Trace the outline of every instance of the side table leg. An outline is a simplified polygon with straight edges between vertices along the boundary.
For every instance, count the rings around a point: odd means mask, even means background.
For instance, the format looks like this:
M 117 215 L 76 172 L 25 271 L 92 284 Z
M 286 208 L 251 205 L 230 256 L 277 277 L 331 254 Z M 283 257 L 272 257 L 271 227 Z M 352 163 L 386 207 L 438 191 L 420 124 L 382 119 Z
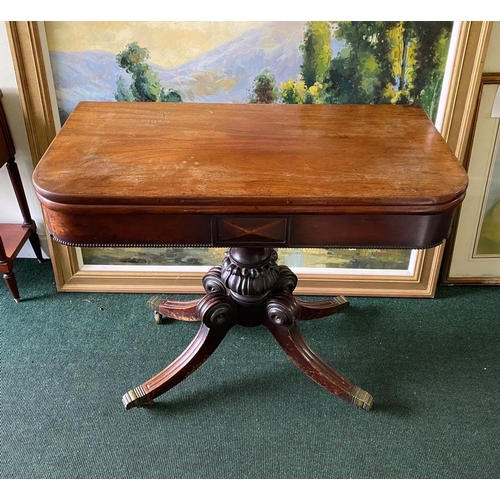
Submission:
M 185 379 L 208 359 L 218 346 L 225 336 L 230 327 L 210 328 L 202 324 L 197 334 L 191 343 L 181 355 L 173 362 L 163 370 L 146 382 L 125 394 L 122 399 L 125 409 L 130 409 L 134 407 L 138 407 L 151 406 L 155 398 L 161 395 Z
M 309 377 L 321 386 L 343 400 L 365 410 L 370 410 L 374 400 L 371 395 L 358 387 L 352 382 L 336 371 L 317 355 L 306 342 L 296 323 L 296 318 L 300 316 L 300 304 L 291 294 L 283 293 L 277 293 L 268 301 L 267 314 L 264 324 L 273 335 L 281 347 L 293 362 Z
M 16 303 L 20 302 L 20 295 L 18 290 L 17 283 L 15 275 L 13 271 L 11 271 L 11 272 L 3 274 L 3 278 L 14 299 Z
M 198 305 L 201 299 L 197 299 L 189 301 L 179 301 L 167 299 L 163 299 L 160 297 L 156 296 L 149 299 L 147 305 L 154 311 L 163 316 L 173 319 L 185 321 L 200 321 L 201 319 L 198 313 Z
M 17 163 L 14 158 L 9 159 L 7 163 L 7 168 L 14 190 L 23 218 L 23 227 L 30 228 L 32 232 L 29 239 L 38 261 L 41 263 L 43 260 L 39 238 L 36 232 L 36 225 L 31 216 L 24 189 L 22 183 Z
M 204 319 L 196 336 L 185 350 L 179 357 L 163 370 L 143 384 L 125 394 L 122 399 L 123 404 L 126 410 L 137 407 L 151 406 L 155 398 L 161 395 L 185 379 L 206 361 L 216 349 L 232 326 L 236 325 L 236 308 L 231 300 L 224 293 L 213 293 L 205 296 L 198 302 L 198 315 Z
M 43 258 L 42 253 L 39 236 L 36 232 L 34 232 L 30 235 L 29 240 L 31 245 L 39 263 L 42 263 L 44 259 Z
M 338 313 L 349 306 L 349 302 L 343 296 L 339 296 L 328 299 L 319 301 L 309 301 L 298 299 L 296 299 L 301 308 L 300 313 L 299 320 L 309 320 L 323 318 Z

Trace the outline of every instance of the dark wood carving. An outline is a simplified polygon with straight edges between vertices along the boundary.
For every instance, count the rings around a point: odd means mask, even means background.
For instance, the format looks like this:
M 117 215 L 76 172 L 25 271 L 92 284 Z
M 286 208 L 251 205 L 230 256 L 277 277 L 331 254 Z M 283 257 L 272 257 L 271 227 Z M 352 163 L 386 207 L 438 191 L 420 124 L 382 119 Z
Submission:
M 229 329 L 236 324 L 247 326 L 265 325 L 292 361 L 314 381 L 340 398 L 366 410 L 371 408 L 373 401 L 372 397 L 326 364 L 308 345 L 297 326 L 297 320 L 309 320 L 336 314 L 349 305 L 344 296 L 317 302 L 299 300 L 292 295 L 297 283 L 297 276 L 286 266 L 277 266 L 277 252 L 271 248 L 240 247 L 228 249 L 222 267 L 213 267 L 203 279 L 207 293 L 202 299 L 183 303 L 154 297 L 148 302 L 151 308 L 170 318 L 191 321 L 198 319 L 203 323 L 196 337 L 184 353 L 163 371 L 137 388 L 126 393 L 123 398 L 125 408 L 129 409 L 135 406 L 150 406 L 155 398 L 167 391 L 199 367 L 215 349 Z

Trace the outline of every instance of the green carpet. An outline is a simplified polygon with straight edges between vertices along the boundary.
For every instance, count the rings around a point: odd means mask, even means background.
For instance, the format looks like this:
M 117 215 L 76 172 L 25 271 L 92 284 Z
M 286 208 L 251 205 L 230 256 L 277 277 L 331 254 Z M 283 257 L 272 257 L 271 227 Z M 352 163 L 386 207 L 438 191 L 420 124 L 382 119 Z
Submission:
M 57 294 L 50 262 L 40 264 L 30 259 L 19 259 L 15 269 L 23 302 L 15 304 L 6 288 L 0 289 L 1 377 L 1 478 L 499 478 L 500 468 L 500 289 L 495 287 L 439 287 L 435 299 L 402 299 L 350 298 L 351 306 L 337 316 L 300 324 L 303 333 L 313 349 L 339 371 L 375 397 L 374 409 L 368 413 L 346 404 L 311 381 L 291 363 L 265 328 L 233 328 L 214 355 L 185 381 L 159 398 L 154 408 L 123 410 L 121 396 L 167 366 L 189 344 L 197 329 L 197 323 L 171 322 L 157 326 L 145 303 L 152 294 Z

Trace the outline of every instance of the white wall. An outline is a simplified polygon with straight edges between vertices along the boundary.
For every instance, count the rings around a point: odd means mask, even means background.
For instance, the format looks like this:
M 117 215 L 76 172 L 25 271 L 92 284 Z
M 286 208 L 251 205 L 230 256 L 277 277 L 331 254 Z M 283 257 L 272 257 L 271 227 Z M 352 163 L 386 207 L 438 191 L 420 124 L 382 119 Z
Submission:
M 36 224 L 44 252 L 48 255 L 48 251 L 42 212 L 40 204 L 35 194 L 31 179 L 33 168 L 19 95 L 6 29 L 4 22 L 0 22 L 0 88 L 3 94 L 2 104 L 4 108 L 11 132 L 16 150 L 16 158 L 32 217 Z M 0 171 L 0 222 L 7 223 L 22 223 L 23 219 L 18 206 L 6 168 L 2 167 Z M 30 244 L 27 242 L 18 257 L 35 257 Z

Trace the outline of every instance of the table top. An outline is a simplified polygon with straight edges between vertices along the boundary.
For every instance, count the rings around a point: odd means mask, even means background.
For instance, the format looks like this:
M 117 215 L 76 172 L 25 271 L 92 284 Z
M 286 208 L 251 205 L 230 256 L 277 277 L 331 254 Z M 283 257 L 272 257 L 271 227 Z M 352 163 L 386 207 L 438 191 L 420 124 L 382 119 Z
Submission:
M 79 205 L 149 205 L 177 207 L 196 207 L 196 212 L 212 211 L 214 207 L 233 207 L 245 212 L 260 212 L 267 206 L 289 213 L 322 209 L 328 211 L 380 211 L 382 207 L 395 207 L 406 212 L 432 213 L 461 202 L 467 183 L 467 176 L 449 148 L 421 108 L 410 106 L 378 105 L 297 105 L 82 102 L 76 108 L 38 165 L 33 178 L 37 192 L 46 202 Z
M 449 233 L 453 213 L 464 197 L 467 184 L 466 173 L 422 109 L 410 106 L 378 105 L 298 105 L 83 102 L 77 106 L 37 166 L 33 178 L 36 192 L 42 204 L 49 233 L 59 242 L 76 245 L 118 245 L 307 246 L 388 247 L 423 248 L 441 243 Z

